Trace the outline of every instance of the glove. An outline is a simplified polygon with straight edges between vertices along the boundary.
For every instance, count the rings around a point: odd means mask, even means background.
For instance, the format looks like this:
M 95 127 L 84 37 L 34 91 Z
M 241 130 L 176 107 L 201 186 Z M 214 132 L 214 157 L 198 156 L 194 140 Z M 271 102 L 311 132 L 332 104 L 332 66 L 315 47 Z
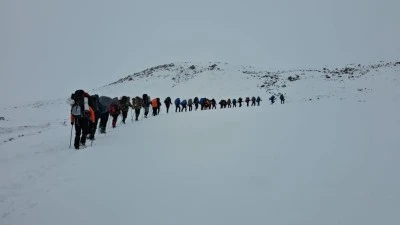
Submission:
M 74 125 L 74 122 L 71 122 L 71 125 Z

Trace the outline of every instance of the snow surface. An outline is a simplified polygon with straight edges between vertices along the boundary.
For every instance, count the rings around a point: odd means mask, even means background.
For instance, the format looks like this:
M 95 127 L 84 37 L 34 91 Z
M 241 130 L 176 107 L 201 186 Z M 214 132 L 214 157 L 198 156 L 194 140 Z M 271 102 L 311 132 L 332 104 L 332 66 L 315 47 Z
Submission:
M 96 93 L 113 97 L 124 94 L 139 95 L 145 92 L 154 97 L 188 98 L 196 96 L 221 98 L 260 95 L 263 99 L 261 106 L 176 113 L 173 108 L 167 115 L 163 105 L 160 115 L 132 123 L 129 114 L 127 125 L 119 124 L 105 135 L 98 134 L 93 146 L 77 151 L 68 148 L 71 128 L 67 120 L 69 109 L 64 99 L 42 101 L 37 103 L 1 109 L 1 114 L 6 116 L 6 121 L 0 121 L 0 225 L 52 224 L 215 224 L 400 224 L 400 181 L 398 177 L 400 156 L 400 86 L 399 67 L 382 68 L 355 79 L 336 80 L 326 79 L 314 72 L 306 72 L 303 78 L 287 85 L 286 89 L 274 86 L 272 92 L 284 91 L 287 95 L 287 103 L 270 105 L 267 100 L 270 94 L 257 87 L 260 79 L 238 72 L 236 67 L 226 65 L 223 71 L 208 71 L 175 83 L 170 79 L 172 75 L 162 70 L 149 77 L 99 88 Z M 165 79 L 156 77 L 164 72 Z

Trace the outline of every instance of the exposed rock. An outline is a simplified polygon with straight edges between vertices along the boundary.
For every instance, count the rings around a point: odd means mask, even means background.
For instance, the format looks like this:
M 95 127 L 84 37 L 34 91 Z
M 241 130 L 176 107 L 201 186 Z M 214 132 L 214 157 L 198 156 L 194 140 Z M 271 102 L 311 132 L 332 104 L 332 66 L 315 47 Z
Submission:
M 217 66 L 217 64 L 214 64 L 210 66 L 210 70 L 214 70 Z
M 299 75 L 296 75 L 296 77 L 289 76 L 288 79 L 290 81 L 294 81 L 299 80 Z

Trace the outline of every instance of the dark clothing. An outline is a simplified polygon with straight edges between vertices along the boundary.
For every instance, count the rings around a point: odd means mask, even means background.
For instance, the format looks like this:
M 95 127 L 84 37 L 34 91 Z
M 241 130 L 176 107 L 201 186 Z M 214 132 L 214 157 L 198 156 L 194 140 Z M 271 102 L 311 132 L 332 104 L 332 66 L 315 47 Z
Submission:
M 198 109 L 198 105 L 200 104 L 196 103 L 195 104 L 195 110 L 197 110 Z
M 100 121 L 99 125 L 100 133 L 106 133 L 106 129 L 108 121 L 109 115 L 109 113 L 107 112 L 103 113 L 100 116 Z
M 280 97 L 281 103 L 282 104 L 284 104 L 285 99 L 283 93 Z
M 157 114 L 158 107 L 152 107 L 153 113 L 152 111 L 153 116 L 156 116 Z
M 85 117 L 78 118 L 76 118 L 74 122 L 75 126 L 75 134 L 74 145 L 75 149 L 79 149 L 79 144 L 85 145 L 87 136 L 89 132 L 89 119 Z
M 192 107 L 193 108 L 191 103 L 189 106 L 189 111 L 192 111 Z
M 127 117 L 128 111 L 122 111 L 122 117 L 123 117 L 122 121 L 125 125 L 125 121 Z
M 181 111 L 183 112 L 184 109 L 186 113 L 187 109 L 187 105 L 185 104 L 184 104 L 183 103 Z
M 95 121 L 94 123 L 90 123 L 91 126 L 89 138 L 90 140 L 94 140 L 96 131 L 97 129 L 98 124 L 100 117 L 99 119 L 100 115 L 96 115 L 95 117 Z
M 176 105 L 176 109 L 175 112 L 179 111 L 178 110 L 178 108 L 180 113 L 181 111 L 180 105 Z
M 135 121 L 139 121 L 138 120 L 140 113 L 140 109 L 135 109 Z
M 111 116 L 113 117 L 112 124 L 112 128 L 115 128 L 116 126 L 117 120 L 119 116 L 119 114 L 115 114 Z
M 272 96 L 268 99 L 272 102 L 270 103 L 273 104 L 275 100 L 275 96 Z
M 160 112 L 161 103 L 160 98 L 157 98 L 157 116 Z
M 254 97 L 252 97 L 251 100 L 252 103 L 251 106 L 255 106 L 256 104 L 255 105 L 256 101 L 256 98 Z
M 147 106 L 144 107 L 145 110 L 144 115 L 146 119 L 149 112 L 149 107 Z
M 100 109 L 100 113 L 103 113 L 107 111 L 109 106 L 110 106 L 113 101 L 114 100 L 109 97 L 105 96 L 101 96 L 99 99 L 99 102 L 101 106 Z

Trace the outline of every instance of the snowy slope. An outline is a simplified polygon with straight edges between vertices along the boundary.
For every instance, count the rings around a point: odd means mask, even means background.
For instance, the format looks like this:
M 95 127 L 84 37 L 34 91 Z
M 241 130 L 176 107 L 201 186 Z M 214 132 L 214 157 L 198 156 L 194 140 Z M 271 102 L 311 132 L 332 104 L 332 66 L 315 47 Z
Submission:
M 358 77 L 338 77 L 316 71 L 298 71 L 270 72 L 270 76 L 278 76 L 277 82 L 267 87 L 259 87 L 271 77 L 259 79 L 267 73 L 253 68 L 219 65 L 220 70 L 206 70 L 210 64 L 196 65 L 200 72 L 182 76 L 178 70 L 169 73 L 165 70 L 157 71 L 148 76 L 133 78 L 97 89 L 99 95 L 119 96 L 123 94 L 140 95 L 144 92 L 163 98 L 167 96 L 186 98 L 198 96 L 221 98 L 259 95 L 264 99 L 260 107 L 248 107 L 165 114 L 164 107 L 160 115 L 124 125 L 120 124 L 106 135 L 98 135 L 92 147 L 79 151 L 68 149 L 70 126 L 66 121 L 69 111 L 64 99 L 50 100 L 1 110 L 8 121 L 1 121 L 0 166 L 0 224 L 203 224 L 400 224 L 400 181 L 398 177 L 400 154 L 400 119 L 398 115 L 400 107 L 400 66 L 392 64 L 378 68 Z M 288 104 L 271 106 L 267 101 L 270 93 L 287 93 Z M 301 79 L 291 82 L 286 78 L 297 74 Z M 243 73 L 244 69 L 252 73 Z

